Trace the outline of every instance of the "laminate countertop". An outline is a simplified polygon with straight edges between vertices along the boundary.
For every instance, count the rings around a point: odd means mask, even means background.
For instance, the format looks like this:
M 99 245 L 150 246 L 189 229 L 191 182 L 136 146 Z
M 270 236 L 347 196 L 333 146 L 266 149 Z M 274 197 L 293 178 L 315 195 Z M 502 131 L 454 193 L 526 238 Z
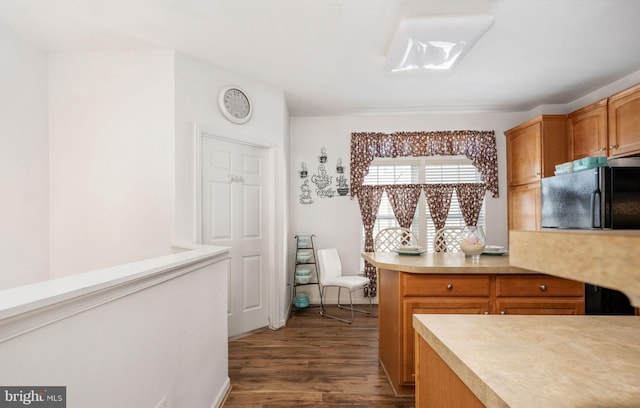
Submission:
M 514 265 L 548 274 L 619 290 L 629 297 L 632 305 L 640 308 L 640 250 L 640 230 L 558 230 L 549 229 L 537 231 L 521 231 L 513 230 L 509 232 L 511 260 Z
M 537 272 L 514 266 L 510 264 L 508 255 L 481 255 L 477 261 L 465 256 L 463 252 L 439 253 L 425 253 L 421 255 L 402 255 L 392 252 L 363 252 L 362 257 L 374 266 L 379 268 L 411 273 L 442 274 L 533 274 Z
M 417 332 L 436 352 L 486 407 L 582 407 L 640 407 L 640 316 L 561 316 L 471 315 L 413 315 L 413 325 Z

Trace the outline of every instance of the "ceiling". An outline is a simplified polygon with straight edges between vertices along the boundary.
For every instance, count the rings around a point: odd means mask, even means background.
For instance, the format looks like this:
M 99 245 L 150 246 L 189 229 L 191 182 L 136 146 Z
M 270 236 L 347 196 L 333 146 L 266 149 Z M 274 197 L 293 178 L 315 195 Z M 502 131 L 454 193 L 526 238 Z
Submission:
M 565 104 L 640 69 L 640 0 L 51 0 L 0 0 L 0 24 L 41 48 L 52 51 L 78 51 L 159 47 L 174 49 L 202 59 L 234 73 L 283 89 L 291 116 L 310 116 L 360 113 L 483 110 L 499 111 L 528 110 L 543 104 Z M 403 18 L 452 14 L 488 14 L 496 17 L 493 25 L 451 72 L 403 75 L 390 75 L 384 71 L 385 56 L 396 29 Z

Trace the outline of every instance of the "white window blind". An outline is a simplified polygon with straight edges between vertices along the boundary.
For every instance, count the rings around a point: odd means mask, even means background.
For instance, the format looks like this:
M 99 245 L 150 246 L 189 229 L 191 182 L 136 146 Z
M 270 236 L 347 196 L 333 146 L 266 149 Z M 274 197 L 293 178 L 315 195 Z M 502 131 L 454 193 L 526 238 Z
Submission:
M 369 167 L 369 173 L 364 179 L 364 185 L 407 184 L 477 183 L 482 181 L 480 174 L 466 157 L 457 156 L 437 157 L 413 158 L 379 159 L 374 160 Z M 419 238 L 421 247 L 432 251 L 435 229 L 424 195 L 422 193 L 411 228 L 411 229 Z M 382 229 L 390 227 L 399 226 L 396 220 L 388 198 L 385 192 L 382 197 L 374 229 L 374 236 Z M 465 225 L 455 191 L 453 192 L 450 209 L 446 224 L 448 226 L 461 226 Z M 485 229 L 485 207 L 483 203 L 477 224 Z

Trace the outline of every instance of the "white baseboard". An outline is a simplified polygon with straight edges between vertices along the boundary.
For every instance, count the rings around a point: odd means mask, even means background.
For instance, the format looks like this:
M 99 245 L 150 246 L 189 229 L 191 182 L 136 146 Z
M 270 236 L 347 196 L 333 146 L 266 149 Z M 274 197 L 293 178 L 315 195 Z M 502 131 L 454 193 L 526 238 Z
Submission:
M 228 396 L 229 393 L 231 389 L 230 379 L 231 378 L 227 377 L 222 387 L 218 393 L 216 397 L 212 402 L 210 406 L 210 408 L 220 408 Z

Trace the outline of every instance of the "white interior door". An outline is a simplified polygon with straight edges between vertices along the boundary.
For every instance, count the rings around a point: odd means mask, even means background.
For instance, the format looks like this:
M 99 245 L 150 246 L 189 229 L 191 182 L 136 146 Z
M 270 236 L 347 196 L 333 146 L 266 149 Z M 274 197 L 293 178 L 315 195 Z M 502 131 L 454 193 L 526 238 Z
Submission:
M 268 227 L 267 167 L 268 153 L 266 149 L 211 137 L 202 136 L 202 243 L 230 246 L 231 263 L 229 281 L 228 314 L 229 336 L 233 336 L 263 327 L 268 325 Z

